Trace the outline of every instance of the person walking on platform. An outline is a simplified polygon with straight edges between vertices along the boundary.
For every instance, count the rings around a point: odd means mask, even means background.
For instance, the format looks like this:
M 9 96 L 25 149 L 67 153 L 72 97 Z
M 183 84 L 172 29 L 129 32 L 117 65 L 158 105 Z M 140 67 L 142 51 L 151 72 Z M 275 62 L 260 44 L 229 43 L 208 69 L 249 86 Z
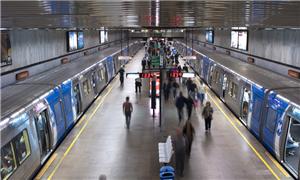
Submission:
M 172 86 L 173 90 L 173 96 L 175 100 L 177 93 L 177 91 L 178 87 L 179 89 L 179 84 L 177 83 L 175 79 L 174 80 L 174 81 L 172 85 L 173 87 Z
M 200 102 L 201 106 L 202 108 L 203 106 L 205 94 L 205 91 L 204 86 L 202 81 L 200 81 L 200 87 L 199 85 L 197 96 Z
M 186 64 L 184 64 L 183 69 L 183 71 L 188 72 L 188 68 Z
M 168 83 L 164 82 L 163 84 L 163 88 L 164 98 L 166 102 L 168 101 L 169 97 L 170 89 L 168 87 Z
M 184 97 L 182 92 L 180 92 L 178 97 L 177 98 L 175 103 L 178 113 L 179 121 L 178 126 L 179 126 L 183 117 L 183 110 L 184 104 L 186 100 L 185 100 L 186 98 Z
M 189 94 L 187 99 L 186 97 L 186 102 L 185 100 L 187 110 L 188 118 L 189 121 L 191 116 L 194 103 L 194 101 L 190 95 Z
M 129 95 L 128 97 L 127 95 L 126 100 L 123 104 L 123 112 L 125 116 L 127 129 L 129 129 L 130 126 L 131 114 L 133 112 L 133 108 L 132 104 L 129 100 Z
M 146 70 L 145 69 L 147 63 L 145 58 L 143 58 L 142 63 L 142 70 Z
M 189 93 L 191 89 L 191 86 L 193 82 L 190 77 L 189 79 L 188 77 L 188 80 L 186 82 L 187 92 Z
M 142 79 L 140 78 L 136 78 L 135 81 L 135 92 L 137 93 L 139 89 L 140 94 L 141 93 Z
M 185 136 L 186 140 L 186 152 L 187 156 L 190 156 L 191 150 L 192 145 L 195 133 L 195 130 L 191 122 L 189 120 L 187 121 L 186 122 L 186 123 L 183 128 L 183 135 Z
M 120 75 L 120 84 L 123 85 L 124 79 L 124 72 L 125 74 L 124 66 L 122 65 L 119 71 Z
M 206 105 L 203 110 L 202 113 L 202 115 L 205 121 L 205 129 L 206 131 L 210 131 L 211 127 L 211 122 L 213 118 L 213 108 L 211 107 L 211 103 L 208 101 L 207 100 Z
M 186 146 L 185 139 L 180 129 L 176 129 L 176 135 L 173 142 L 175 153 L 176 173 L 183 177 L 184 165 L 186 149 Z

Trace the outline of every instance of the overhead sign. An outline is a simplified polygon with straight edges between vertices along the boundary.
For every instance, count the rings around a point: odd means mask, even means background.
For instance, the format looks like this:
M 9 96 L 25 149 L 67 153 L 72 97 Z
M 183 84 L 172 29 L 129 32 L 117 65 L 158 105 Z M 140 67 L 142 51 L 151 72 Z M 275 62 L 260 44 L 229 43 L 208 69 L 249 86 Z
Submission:
M 181 59 L 188 60 L 196 60 L 196 56 L 185 56 Z
M 130 56 L 118 56 L 118 60 L 131 60 L 133 58 Z

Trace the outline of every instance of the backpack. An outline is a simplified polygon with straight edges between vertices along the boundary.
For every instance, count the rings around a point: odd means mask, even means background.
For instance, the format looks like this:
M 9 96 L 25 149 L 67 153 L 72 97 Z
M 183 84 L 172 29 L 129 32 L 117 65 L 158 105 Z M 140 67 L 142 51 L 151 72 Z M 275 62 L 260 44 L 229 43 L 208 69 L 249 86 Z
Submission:
M 202 114 L 205 119 L 209 119 L 207 118 L 212 119 L 212 114 L 213 112 L 211 107 L 205 107 L 203 110 Z

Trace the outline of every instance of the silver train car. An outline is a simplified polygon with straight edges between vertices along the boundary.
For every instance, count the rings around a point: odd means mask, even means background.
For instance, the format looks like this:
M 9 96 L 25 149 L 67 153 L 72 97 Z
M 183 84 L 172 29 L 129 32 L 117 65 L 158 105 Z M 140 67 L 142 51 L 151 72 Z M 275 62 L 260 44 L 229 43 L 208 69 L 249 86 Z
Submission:
M 1 179 L 32 179 L 39 169 L 72 128 L 89 106 L 114 77 L 118 72 L 121 66 L 127 62 L 118 60 L 118 57 L 121 53 L 120 47 L 115 46 L 111 46 L 102 50 L 98 53 L 84 57 L 29 78 L 16 84 L 1 89 L 1 119 L 0 123 L 1 139 Z M 129 47 L 122 49 L 122 54 L 133 56 L 142 46 L 141 41 L 130 42 Z
M 300 80 L 284 76 L 242 61 L 222 53 L 202 47 L 195 43 L 193 50 L 197 60 L 189 60 L 188 63 L 201 78 L 229 108 L 240 120 L 257 138 L 266 148 L 294 177 L 299 178 L 300 165 Z M 192 55 L 192 49 L 180 41 L 176 41 L 175 46 L 180 53 L 184 55 Z

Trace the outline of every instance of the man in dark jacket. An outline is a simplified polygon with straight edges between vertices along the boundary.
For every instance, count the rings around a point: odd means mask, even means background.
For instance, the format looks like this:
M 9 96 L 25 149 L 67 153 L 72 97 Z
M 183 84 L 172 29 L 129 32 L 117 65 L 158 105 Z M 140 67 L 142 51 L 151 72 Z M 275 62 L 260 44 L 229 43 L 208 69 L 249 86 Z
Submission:
M 190 95 L 189 95 L 187 99 L 186 97 L 186 102 L 185 100 L 188 115 L 188 119 L 189 121 L 191 116 L 194 103 L 194 102 Z
M 178 126 L 179 126 L 183 117 L 183 110 L 184 104 L 186 100 L 186 98 L 184 97 L 182 92 L 180 92 L 178 97 L 176 99 L 176 105 L 175 103 L 178 113 L 179 121 Z

